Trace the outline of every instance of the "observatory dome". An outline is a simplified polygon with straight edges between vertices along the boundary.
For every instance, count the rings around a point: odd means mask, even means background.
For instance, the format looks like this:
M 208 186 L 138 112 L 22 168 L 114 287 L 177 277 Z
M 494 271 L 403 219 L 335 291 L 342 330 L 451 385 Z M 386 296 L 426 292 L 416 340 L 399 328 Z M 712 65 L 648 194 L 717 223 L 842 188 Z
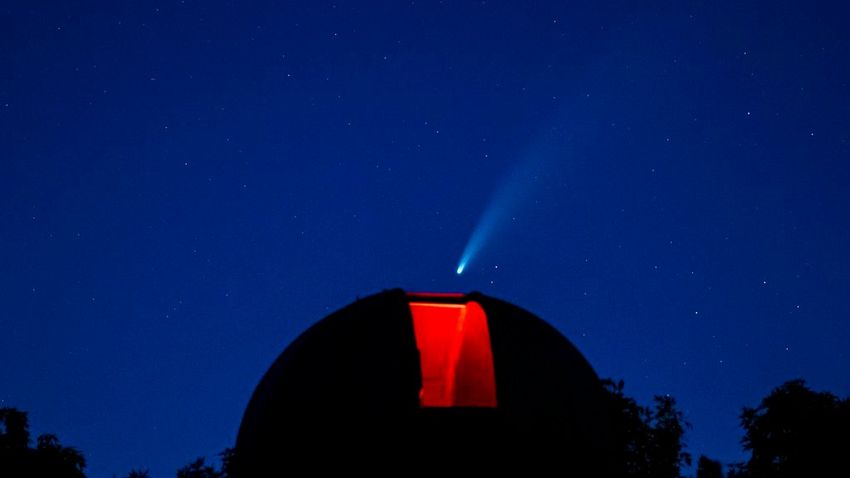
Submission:
M 256 388 L 244 414 L 236 445 L 239 466 L 246 476 L 275 476 L 274 470 L 305 460 L 330 466 L 335 462 L 320 457 L 355 456 L 361 465 L 386 460 L 389 449 L 393 458 L 423 459 L 430 465 L 459 460 L 492 464 L 524 461 L 543 465 L 546 461 L 577 470 L 589 470 L 604 462 L 609 437 L 604 393 L 599 379 L 585 358 L 560 332 L 536 316 L 516 306 L 479 293 L 459 294 L 410 293 L 394 288 L 359 300 L 316 322 L 288 346 L 273 363 Z

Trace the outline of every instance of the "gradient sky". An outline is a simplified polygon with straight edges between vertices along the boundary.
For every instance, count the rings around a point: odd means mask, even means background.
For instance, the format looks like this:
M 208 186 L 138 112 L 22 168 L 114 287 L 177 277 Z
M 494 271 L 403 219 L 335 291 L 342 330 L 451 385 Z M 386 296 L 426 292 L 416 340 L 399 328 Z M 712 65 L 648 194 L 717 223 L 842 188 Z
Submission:
M 28 410 L 34 433 L 51 432 L 86 453 L 89 477 L 101 478 L 147 466 L 154 477 L 167 476 L 199 455 L 212 455 L 233 443 L 242 412 L 257 381 L 280 351 L 304 328 L 354 299 L 389 287 L 441 291 L 480 291 L 514 302 L 552 323 L 577 345 L 602 377 L 623 378 L 627 393 L 647 403 L 653 394 L 672 394 L 693 426 L 686 437 L 691 451 L 728 462 L 742 459 L 738 413 L 785 380 L 802 376 L 815 389 L 850 394 L 850 188 L 850 32 L 841 2 L 566 2 L 202 2 L 4 2 L 0 12 L 0 405 Z M 491 203 L 501 222 L 460 277 L 454 273 L 468 238 Z M 530 163 L 534 174 L 514 173 Z

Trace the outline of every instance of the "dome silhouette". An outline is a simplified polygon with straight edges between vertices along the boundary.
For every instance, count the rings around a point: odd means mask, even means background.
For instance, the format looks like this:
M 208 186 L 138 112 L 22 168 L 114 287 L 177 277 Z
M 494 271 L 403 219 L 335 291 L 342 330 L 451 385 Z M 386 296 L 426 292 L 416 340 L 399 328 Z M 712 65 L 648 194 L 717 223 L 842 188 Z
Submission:
M 257 386 L 243 416 L 236 445 L 239 467 L 245 476 L 277 476 L 298 462 L 331 468 L 341 464 L 326 457 L 353 456 L 358 464 L 367 467 L 401 458 L 433 466 L 460 461 L 494 466 L 521 462 L 547 466 L 552 464 L 585 473 L 603 468 L 610 438 L 605 397 L 601 382 L 581 353 L 555 328 L 523 309 L 480 293 L 460 294 L 409 293 L 395 288 L 358 300 L 317 322 L 298 337 L 276 359 Z

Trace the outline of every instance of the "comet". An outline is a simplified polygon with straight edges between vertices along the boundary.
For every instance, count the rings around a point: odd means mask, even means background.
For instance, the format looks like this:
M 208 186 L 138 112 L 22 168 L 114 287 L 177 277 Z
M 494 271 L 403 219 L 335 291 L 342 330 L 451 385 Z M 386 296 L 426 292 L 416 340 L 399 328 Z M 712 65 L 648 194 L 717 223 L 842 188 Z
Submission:
M 516 219 L 517 212 L 533 190 L 541 181 L 544 164 L 550 160 L 554 159 L 553 155 L 537 151 L 538 154 L 530 155 L 522 160 L 509 173 L 496 190 L 473 230 L 468 240 L 457 265 L 456 274 L 461 276 L 468 266 L 479 254 L 484 246 L 504 228 Z
M 479 253 L 482 247 L 495 233 L 505 222 L 503 218 L 507 211 L 505 201 L 504 192 L 500 191 L 494 198 L 491 203 L 482 215 L 471 235 L 464 249 L 458 264 L 456 272 L 459 276 L 464 272 L 467 266 Z

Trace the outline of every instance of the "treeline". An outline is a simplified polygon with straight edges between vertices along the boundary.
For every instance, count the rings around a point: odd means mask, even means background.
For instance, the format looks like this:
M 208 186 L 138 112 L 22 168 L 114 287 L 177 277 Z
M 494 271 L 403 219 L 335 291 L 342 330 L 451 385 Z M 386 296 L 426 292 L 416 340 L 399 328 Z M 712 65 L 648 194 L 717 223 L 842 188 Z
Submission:
M 747 462 L 724 465 L 703 455 L 697 460 L 696 478 L 784 478 L 822 476 L 835 476 L 837 470 L 847 469 L 846 459 L 850 454 L 850 398 L 841 399 L 831 393 L 811 391 L 802 380 L 792 380 L 775 389 L 754 408 L 745 407 L 740 416 L 743 435 L 740 445 L 751 454 Z M 692 455 L 687 452 L 684 437 L 689 425 L 671 396 L 656 396 L 651 406 L 640 405 L 632 398 L 625 395 L 623 382 L 605 380 L 604 384 L 610 399 L 616 455 L 611 457 L 619 476 L 633 478 L 679 478 L 686 467 L 692 465 Z M 13 408 L 0 408 L 0 477 L 31 478 L 83 478 L 86 464 L 83 454 L 75 448 L 63 446 L 55 435 L 43 434 L 31 440 L 27 413 Z M 235 455 L 231 448 L 218 454 L 220 465 L 216 467 L 201 457 L 176 471 L 176 478 L 238 478 L 234 465 Z M 129 478 L 150 478 L 147 469 L 135 469 L 123 476 Z

